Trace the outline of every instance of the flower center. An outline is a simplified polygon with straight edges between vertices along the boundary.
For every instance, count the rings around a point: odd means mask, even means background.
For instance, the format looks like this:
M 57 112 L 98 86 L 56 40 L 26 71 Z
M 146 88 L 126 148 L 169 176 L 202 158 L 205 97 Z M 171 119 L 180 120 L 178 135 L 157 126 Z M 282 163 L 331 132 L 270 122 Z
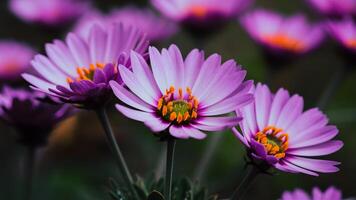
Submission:
M 207 7 L 199 5 L 194 5 L 196 6 L 191 6 L 190 10 L 193 15 L 194 16 L 198 18 L 203 18 L 207 15 L 209 10 L 208 9 Z
M 352 48 L 356 48 L 356 39 L 348 39 L 345 43 L 347 47 Z
M 159 100 L 157 104 L 158 113 L 162 116 L 164 120 L 180 124 L 184 122 L 189 122 L 189 121 L 197 118 L 197 111 L 199 103 L 196 97 L 193 96 L 190 88 L 188 86 L 186 89 L 186 94 L 183 94 L 182 88 L 178 88 L 178 94 L 175 95 L 175 89 L 172 85 L 170 88 L 166 90 L 166 94 L 162 96 Z
M 304 48 L 304 44 L 303 46 L 302 42 L 297 39 L 287 36 L 283 34 L 277 34 L 273 35 L 266 35 L 264 38 L 265 42 L 266 42 L 274 46 L 285 49 L 290 50 L 295 52 L 299 52 L 303 50 Z
M 285 152 L 288 148 L 288 134 L 283 132 L 283 130 L 272 126 L 268 126 L 262 131 L 258 132 L 255 136 L 256 141 L 262 144 L 267 152 L 267 154 L 272 155 L 279 159 L 285 157 Z
M 90 63 L 89 68 L 85 67 L 77 67 L 76 69 L 78 77 L 77 76 L 76 81 L 87 80 L 93 80 L 95 72 L 95 70 L 99 68 L 100 69 L 104 69 L 105 65 L 101 63 L 97 63 L 95 64 L 91 64 Z M 67 77 L 67 82 L 70 83 L 74 82 L 72 78 L 71 77 Z

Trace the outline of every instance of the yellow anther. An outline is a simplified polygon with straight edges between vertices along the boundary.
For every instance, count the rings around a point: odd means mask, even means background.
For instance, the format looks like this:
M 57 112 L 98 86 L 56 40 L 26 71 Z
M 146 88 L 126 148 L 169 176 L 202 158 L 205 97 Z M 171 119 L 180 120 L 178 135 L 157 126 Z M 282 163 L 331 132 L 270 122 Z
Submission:
M 192 111 L 191 117 L 192 119 L 196 119 L 197 117 L 197 113 L 194 111 Z
M 181 113 L 178 113 L 177 120 L 178 123 L 181 123 L 183 119 L 183 117 Z
M 172 112 L 170 115 L 170 119 L 169 117 L 170 121 L 174 121 L 177 117 L 177 116 L 176 112 Z
M 162 110 L 161 109 L 163 105 L 163 98 L 160 98 L 157 105 L 158 110 Z
M 70 83 L 74 82 L 72 78 L 68 77 L 67 76 L 66 80 L 69 84 Z
M 274 155 L 276 158 L 281 159 L 279 158 L 284 158 L 285 157 L 285 153 L 278 153 Z
M 188 95 L 191 96 L 192 92 L 190 88 L 188 86 L 186 89 Z
M 164 105 L 162 109 L 162 115 L 165 116 L 167 114 L 168 110 L 167 111 L 167 106 Z
M 96 63 L 97 67 L 103 69 L 105 66 L 103 63 Z
M 184 121 L 188 120 L 188 119 L 190 116 L 188 112 L 185 112 L 183 118 Z
M 178 92 L 179 94 L 179 99 L 183 99 L 183 93 L 182 88 L 179 88 Z

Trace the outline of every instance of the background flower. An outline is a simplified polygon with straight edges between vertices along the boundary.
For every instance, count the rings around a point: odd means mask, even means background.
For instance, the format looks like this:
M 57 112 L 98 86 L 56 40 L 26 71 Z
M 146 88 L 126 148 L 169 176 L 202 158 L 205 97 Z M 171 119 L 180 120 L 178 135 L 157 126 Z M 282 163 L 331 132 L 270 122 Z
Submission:
M 294 189 L 296 190 L 290 192 L 288 191 L 284 192 L 281 198 L 281 200 L 341 200 L 342 198 L 342 196 L 341 191 L 333 187 L 329 187 L 324 193 L 320 191 L 320 189 L 316 187 L 315 187 L 312 192 L 312 195 L 307 194 L 306 192 L 300 189 Z
M 356 1 L 354 0 L 341 0 L 343 1 L 337 0 L 307 0 L 310 5 L 314 8 L 320 13 L 327 16 L 334 17 L 340 17 L 350 15 L 356 15 Z
M 89 0 L 10 0 L 9 5 L 10 10 L 17 16 L 23 20 L 27 22 L 31 22 L 44 24 L 52 26 L 65 23 L 78 17 L 88 10 L 89 6 Z
M 117 71 L 117 65 L 122 64 L 129 68 L 130 62 L 126 56 L 132 49 L 139 53 L 144 54 L 148 46 L 148 42 L 142 34 L 136 29 L 131 27 L 126 27 L 121 24 L 113 24 L 104 29 L 96 25 L 92 27 L 89 37 L 85 39 L 73 33 L 69 33 L 65 43 L 56 39 L 52 44 L 46 44 L 46 52 L 48 57 L 41 55 L 37 55 L 32 62 L 33 68 L 42 76 L 36 76 L 29 74 L 24 74 L 23 77 L 38 90 L 53 96 L 57 97 L 64 102 L 71 103 L 78 107 L 93 108 L 104 105 L 110 99 L 112 92 L 108 82 L 112 80 L 122 83 Z
M 345 48 L 349 50 L 351 52 L 356 53 L 356 25 L 351 18 L 346 18 L 341 21 L 330 21 L 326 24 L 327 28 L 327 29 L 332 37 Z
M 260 9 L 247 14 L 240 19 L 242 25 L 253 39 L 262 46 L 275 53 L 301 54 L 309 52 L 320 44 L 324 37 L 322 25 L 312 25 L 308 23 L 306 18 L 303 15 L 299 14 L 289 17 L 285 17 L 274 12 Z
M 304 104 L 303 98 L 298 95 L 290 96 L 288 91 L 280 88 L 274 96 L 266 85 L 258 84 L 254 91 L 255 103 L 249 105 L 237 111 L 238 115 L 244 119 L 240 123 L 241 133 L 233 127 L 233 131 L 238 139 L 245 145 L 253 157 L 265 161 L 270 165 L 282 171 L 296 173 L 303 173 L 316 176 L 320 173 L 328 173 L 335 172 L 339 170 L 336 166 L 339 162 L 317 159 L 312 157 L 327 155 L 338 151 L 343 145 L 342 141 L 332 140 L 338 133 L 338 129 L 332 125 L 328 125 L 328 120 L 326 116 L 316 108 L 313 108 L 303 112 Z
M 241 119 L 235 116 L 224 116 L 232 111 L 249 103 L 253 100 L 251 95 L 248 92 L 252 85 L 251 81 L 244 82 L 246 72 L 232 60 L 227 61 L 222 64 L 220 55 L 215 54 L 209 57 L 205 61 L 203 52 L 196 50 L 191 51 L 184 60 L 179 50 L 175 45 L 171 45 L 168 49 L 163 49 L 161 53 L 153 46 L 149 50 L 152 71 L 141 55 L 131 52 L 132 72 L 123 66 L 119 66 L 120 74 L 125 84 L 129 90 L 115 82 L 110 82 L 115 94 L 119 99 L 130 107 L 124 106 L 117 104 L 116 108 L 126 116 L 132 119 L 144 122 L 154 133 L 159 133 L 168 129 L 171 136 L 184 139 L 188 138 L 203 139 L 206 135 L 201 131 L 220 131 L 233 126 L 237 124 Z
M 193 27 L 208 27 L 213 26 L 234 18 L 250 5 L 253 2 L 250 0 L 226 0 L 222 2 L 218 0 L 157 0 L 151 0 L 151 2 L 155 8 L 161 12 L 162 14 L 175 21 L 183 23 Z
M 0 119 L 12 126 L 17 130 L 20 135 L 20 142 L 33 145 L 41 145 L 47 142 L 47 137 L 56 124 L 71 114 L 73 110 L 67 106 L 57 105 L 53 105 L 46 103 L 40 101 L 45 100 L 46 96 L 42 93 L 20 89 L 13 89 L 5 86 L 0 94 Z
M 21 78 L 21 73 L 25 72 L 30 66 L 30 62 L 32 58 L 35 54 L 35 52 L 32 48 L 25 44 L 13 41 L 7 40 L 4 40 L 0 41 L 0 80 L 12 81 Z
M 105 15 L 98 11 L 92 10 L 82 17 L 74 28 L 74 32 L 76 32 L 85 37 L 88 37 L 90 28 L 94 24 L 99 24 L 104 27 L 113 23 L 122 23 L 126 25 L 133 26 L 137 28 L 142 32 L 146 34 L 147 39 L 154 41 L 158 41 L 166 39 L 172 36 L 177 32 L 178 28 L 174 23 L 164 18 L 158 16 L 147 8 L 140 8 L 132 6 L 128 6 L 126 7 L 113 9 L 109 14 Z

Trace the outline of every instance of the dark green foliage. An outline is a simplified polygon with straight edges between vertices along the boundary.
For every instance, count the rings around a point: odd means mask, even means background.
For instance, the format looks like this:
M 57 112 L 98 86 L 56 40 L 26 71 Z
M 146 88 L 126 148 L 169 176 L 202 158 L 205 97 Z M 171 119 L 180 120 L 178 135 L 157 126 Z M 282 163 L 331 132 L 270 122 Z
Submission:
M 200 186 L 197 182 L 193 182 L 186 178 L 182 178 L 173 183 L 172 194 L 173 192 L 172 199 L 175 200 L 217 200 L 217 196 L 209 196 L 208 190 L 205 188 Z M 136 177 L 136 182 L 134 183 L 134 187 L 140 199 L 138 200 L 164 200 L 163 192 L 164 190 L 164 180 L 163 178 L 156 180 L 152 177 L 148 178 L 145 180 L 140 177 Z M 112 200 L 129 200 L 133 199 L 132 196 L 125 187 L 120 186 L 116 181 L 110 180 L 110 188 L 109 194 Z

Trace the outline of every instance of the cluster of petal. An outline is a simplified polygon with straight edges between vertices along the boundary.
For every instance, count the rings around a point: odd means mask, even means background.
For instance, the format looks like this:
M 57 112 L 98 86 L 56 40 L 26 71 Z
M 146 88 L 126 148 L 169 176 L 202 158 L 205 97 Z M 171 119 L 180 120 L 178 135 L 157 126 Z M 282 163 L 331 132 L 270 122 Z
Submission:
M 25 74 L 23 76 L 35 89 L 59 98 L 62 102 L 71 103 L 78 107 L 90 108 L 94 108 L 103 104 L 112 96 L 112 92 L 108 82 L 112 80 L 122 83 L 117 71 L 117 67 L 120 63 L 130 68 L 130 63 L 127 55 L 132 49 L 143 55 L 147 50 L 148 42 L 142 34 L 137 29 L 119 24 L 113 24 L 103 29 L 99 26 L 94 25 L 91 29 L 89 37 L 85 39 L 73 33 L 69 33 L 64 42 L 57 40 L 50 44 L 46 44 L 46 50 L 47 56 L 41 55 L 37 55 L 31 63 L 40 76 Z
M 350 18 L 346 18 L 340 21 L 329 21 L 326 25 L 330 35 L 345 48 L 349 50 L 354 53 L 356 53 L 356 23 Z
M 117 104 L 116 108 L 126 116 L 132 119 L 144 122 L 153 132 L 159 133 L 167 130 L 172 137 L 185 139 L 188 138 L 203 139 L 206 135 L 203 131 L 220 131 L 238 124 L 241 118 L 231 115 L 226 115 L 238 108 L 244 106 L 253 101 L 252 94 L 248 93 L 253 84 L 251 80 L 244 82 L 246 72 L 232 60 L 221 63 L 221 57 L 216 54 L 210 56 L 205 60 L 203 52 L 195 49 L 191 51 L 184 60 L 179 50 L 175 45 L 171 45 L 168 49 L 163 49 L 161 53 L 154 47 L 149 47 L 149 53 L 151 68 L 141 56 L 135 52 L 131 52 L 132 72 L 123 66 L 119 66 L 119 71 L 124 83 L 128 89 L 114 82 L 110 82 L 116 96 L 128 106 Z M 166 108 L 162 108 L 162 101 L 168 97 L 173 99 L 173 101 L 169 101 Z M 194 101 L 194 106 L 190 102 L 183 99 L 190 99 Z M 187 112 L 179 113 L 186 108 Z M 169 117 L 166 112 L 172 112 Z M 173 106 L 178 104 L 178 108 Z M 187 93 L 183 92 L 187 89 Z
M 356 15 L 356 0 L 341 0 L 343 1 L 337 0 L 308 0 L 309 3 L 320 13 L 326 16 L 335 17 L 340 17 L 350 15 Z
M 17 16 L 23 20 L 27 22 L 44 24 L 52 26 L 65 23 L 78 17 L 88 10 L 90 6 L 88 0 L 10 0 L 9 5 L 11 11 Z
M 35 51 L 29 46 L 25 44 L 16 42 L 14 41 L 0 41 L 0 80 L 5 80 L 10 81 L 16 79 L 16 80 L 20 78 L 22 73 L 26 71 L 29 68 L 31 59 L 32 59 L 35 54 Z
M 254 158 L 263 160 L 272 166 L 280 170 L 293 173 L 303 173 L 316 176 L 320 173 L 330 173 L 338 171 L 337 166 L 339 162 L 317 159 L 311 157 L 327 155 L 338 151 L 343 145 L 342 141 L 332 140 L 338 133 L 338 129 L 332 125 L 328 125 L 328 120 L 326 116 L 316 108 L 313 108 L 303 112 L 303 98 L 297 95 L 290 96 L 289 92 L 283 89 L 279 89 L 276 94 L 272 94 L 267 85 L 258 84 L 254 91 L 255 102 L 237 111 L 238 115 L 244 118 L 240 123 L 241 133 L 233 127 L 233 131 L 237 138 L 248 148 Z M 258 135 L 265 132 L 264 130 L 269 127 L 275 127 L 275 131 L 276 135 L 271 134 L 267 135 L 267 143 L 259 141 Z M 276 153 L 266 147 L 266 143 L 277 148 Z
M 306 192 L 300 189 L 294 189 L 296 190 L 290 192 L 288 191 L 284 192 L 282 195 L 281 200 L 340 200 L 342 199 L 342 195 L 341 191 L 333 187 L 330 187 L 323 193 L 319 188 L 315 187 L 314 189 L 313 187 L 312 195 L 307 194 Z
M 240 19 L 241 24 L 255 41 L 269 50 L 273 52 L 282 53 L 300 54 L 308 52 L 318 46 L 324 38 L 324 34 L 322 25 L 310 25 L 304 15 L 298 14 L 290 17 L 286 17 L 274 12 L 266 10 L 256 10 L 247 14 Z
M 170 37 L 176 33 L 178 29 L 176 24 L 164 18 L 158 16 L 149 9 L 143 9 L 132 6 L 112 10 L 108 15 L 104 15 L 98 11 L 90 11 L 79 20 L 77 24 L 74 28 L 74 32 L 78 33 L 86 38 L 88 36 L 90 28 L 94 23 L 99 24 L 104 27 L 112 23 L 122 23 L 126 25 L 134 26 L 142 32 L 146 34 L 147 38 L 152 41 L 156 41 L 163 40 Z
M 171 19 L 178 22 L 198 24 L 197 25 L 204 23 L 209 23 L 212 21 L 222 21 L 231 19 L 235 17 L 249 6 L 253 2 L 250 0 L 225 0 L 223 3 L 219 0 L 151 0 L 152 5 L 166 16 Z
M 70 115 L 73 111 L 69 106 L 55 105 L 50 104 L 39 101 L 48 98 L 42 93 L 20 89 L 13 89 L 5 86 L 0 94 L 0 119 L 4 121 L 18 130 L 23 140 L 39 143 L 43 142 L 47 139 L 46 137 L 56 124 L 62 120 Z M 39 141 L 33 141 L 35 140 L 41 140 Z

